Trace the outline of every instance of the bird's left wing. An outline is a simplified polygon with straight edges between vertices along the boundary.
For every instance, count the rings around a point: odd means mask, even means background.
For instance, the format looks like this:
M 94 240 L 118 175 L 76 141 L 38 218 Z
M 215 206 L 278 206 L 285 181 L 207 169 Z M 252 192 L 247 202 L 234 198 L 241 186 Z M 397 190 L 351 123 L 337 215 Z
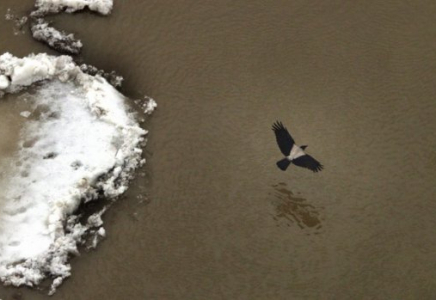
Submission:
M 290 154 L 293 144 L 294 146 L 294 141 L 293 139 L 286 128 L 285 128 L 281 122 L 277 121 L 277 122 L 273 124 L 272 129 L 274 131 L 278 145 L 282 153 L 286 156 Z
M 311 156 L 306 154 L 304 155 L 299 157 L 291 161 L 295 164 L 295 165 L 306 168 L 313 171 L 314 172 L 318 172 L 322 170 L 324 168 L 322 164 L 321 164 Z

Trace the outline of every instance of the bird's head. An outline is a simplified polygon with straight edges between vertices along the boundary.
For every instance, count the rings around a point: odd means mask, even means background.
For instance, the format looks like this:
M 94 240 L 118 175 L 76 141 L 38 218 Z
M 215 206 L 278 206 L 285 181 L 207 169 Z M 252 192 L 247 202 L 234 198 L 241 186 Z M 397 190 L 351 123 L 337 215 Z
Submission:
M 304 145 L 300 147 L 302 150 L 305 150 L 308 146 L 309 145 Z

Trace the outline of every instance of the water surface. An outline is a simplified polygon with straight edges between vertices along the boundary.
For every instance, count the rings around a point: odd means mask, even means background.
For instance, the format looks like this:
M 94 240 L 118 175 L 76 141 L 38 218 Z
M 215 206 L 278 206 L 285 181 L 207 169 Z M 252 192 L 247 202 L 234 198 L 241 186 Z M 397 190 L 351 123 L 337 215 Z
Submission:
M 156 1 L 123 0 L 115 2 L 113 14 L 106 18 L 87 13 L 61 16 L 53 19 L 60 28 L 77 33 L 85 45 L 81 59 L 109 71 L 116 70 L 125 77 L 123 92 L 133 98 L 146 94 L 158 100 L 159 107 L 147 126 L 150 130 L 146 165 L 123 199 L 110 209 L 104 219 L 108 237 L 96 250 L 73 260 L 73 275 L 51 299 L 187 299 L 436 299 L 436 204 L 434 200 L 436 172 L 436 27 L 434 2 L 380 1 L 278 1 L 267 4 L 261 0 L 227 1 L 160 0 Z M 309 144 L 308 151 L 327 167 L 319 175 L 292 166 L 286 173 L 276 168 L 275 163 L 281 156 L 270 128 L 275 119 L 283 121 L 299 144 Z M 2 20 L 0 50 L 20 55 L 48 50 L 27 35 L 13 35 L 13 23 Z M 19 12 L 28 11 L 32 1 L 8 1 L 0 4 L 0 13 L 10 7 Z M 291 221 L 278 217 L 277 188 L 283 182 L 282 209 Z M 23 299 L 47 299 L 46 294 L 20 289 Z M 10 299 L 17 290 L 0 288 L 3 298 Z

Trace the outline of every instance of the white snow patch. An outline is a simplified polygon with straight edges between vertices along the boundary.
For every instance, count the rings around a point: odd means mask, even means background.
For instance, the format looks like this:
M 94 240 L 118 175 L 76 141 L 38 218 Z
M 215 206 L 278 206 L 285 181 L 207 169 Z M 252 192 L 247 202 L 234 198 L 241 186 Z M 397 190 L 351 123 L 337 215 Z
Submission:
M 11 175 L 4 179 L 6 187 L 0 195 L 0 278 L 5 284 L 34 286 L 39 284 L 43 279 L 49 277 L 53 279 L 51 294 L 61 284 L 64 278 L 70 276 L 71 268 L 68 262 L 69 255 L 78 253 L 77 244 L 82 242 L 83 236 L 93 228 L 101 227 L 95 231 L 101 237 L 105 236 L 101 218 L 103 211 L 88 218 L 87 224 L 82 225 L 74 214 L 80 203 L 97 199 L 100 193 L 109 198 L 115 198 L 125 191 L 133 170 L 143 162 L 141 145 L 147 132 L 141 128 L 127 106 L 124 96 L 114 89 L 103 77 L 84 74 L 68 55 L 57 57 L 41 54 L 19 58 L 7 53 L 0 56 L 0 73 L 10 83 L 2 89 L 7 93 L 15 93 L 40 81 L 35 93 L 25 96 L 33 106 L 21 134 L 20 148 L 10 167 Z
M 28 118 L 31 114 L 31 112 L 29 111 L 22 111 L 21 113 L 20 111 L 20 116 L 25 117 L 23 118 Z
M 9 79 L 4 75 L 0 75 L 0 89 L 5 89 L 9 87 Z

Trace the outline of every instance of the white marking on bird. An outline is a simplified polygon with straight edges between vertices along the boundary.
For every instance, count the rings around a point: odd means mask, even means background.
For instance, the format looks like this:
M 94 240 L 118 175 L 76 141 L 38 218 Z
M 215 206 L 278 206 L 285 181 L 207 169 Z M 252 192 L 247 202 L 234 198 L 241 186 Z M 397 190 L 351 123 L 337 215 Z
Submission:
M 291 161 L 295 159 L 304 155 L 305 155 L 305 153 L 300 147 L 295 144 L 294 144 L 292 148 L 289 156 L 286 157 Z

